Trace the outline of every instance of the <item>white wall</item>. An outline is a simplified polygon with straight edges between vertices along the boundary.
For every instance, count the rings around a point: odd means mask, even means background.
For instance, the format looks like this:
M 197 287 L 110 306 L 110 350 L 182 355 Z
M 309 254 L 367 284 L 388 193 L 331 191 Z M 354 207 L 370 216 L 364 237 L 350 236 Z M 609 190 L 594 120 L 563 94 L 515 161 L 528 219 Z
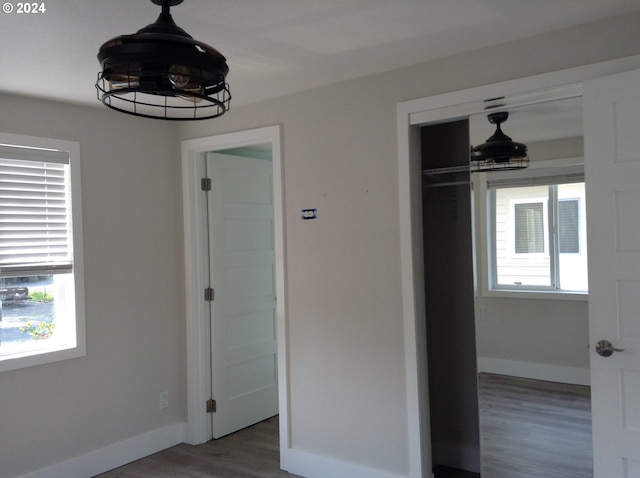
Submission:
M 511 299 L 492 297 L 479 297 L 477 300 L 476 335 L 479 359 L 478 368 L 480 372 L 498 373 L 537 379 L 580 384 L 589 384 L 589 335 L 587 301 L 524 299 Z
M 403 329 L 401 305 L 396 140 L 396 104 L 401 101 L 640 53 L 637 37 L 640 15 L 636 15 L 522 41 L 232 110 L 220 119 L 176 126 L 179 140 L 274 124 L 283 124 L 290 332 L 291 436 L 294 446 L 317 456 L 354 463 L 365 477 L 373 467 L 396 477 L 408 475 Z M 178 143 L 170 124 L 132 118 L 99 109 L 63 105 L 2 95 L 0 99 L 0 131 L 80 141 L 83 164 L 84 231 L 88 352 L 85 358 L 0 374 L 0 473 L 11 478 L 185 419 L 185 381 L 183 295 Z M 301 222 L 300 208 L 318 207 L 318 220 Z M 159 413 L 158 392 L 169 390 L 170 408 Z
M 183 301 L 182 230 L 179 203 L 179 155 L 173 125 L 137 119 L 101 109 L 59 104 L 53 102 L 0 95 L 0 130 L 4 132 L 76 141 L 80 142 L 84 232 L 87 350 L 87 357 L 0 373 L 0 477 L 14 477 L 171 424 L 182 423 L 185 418 L 185 370 Z M 169 391 L 169 408 L 159 412 L 160 391 Z M 55 476 L 51 470 L 42 476 Z
M 400 280 L 397 167 L 395 121 L 396 103 L 406 100 L 581 65 L 640 52 L 636 39 L 640 15 L 564 31 L 358 80 L 234 109 L 220 121 L 179 125 L 179 138 L 188 139 L 275 124 L 283 124 L 289 316 L 290 324 L 290 421 L 292 446 L 316 455 L 380 469 L 398 476 L 407 476 L 407 430 Z M 300 221 L 301 208 L 318 208 L 318 221 Z

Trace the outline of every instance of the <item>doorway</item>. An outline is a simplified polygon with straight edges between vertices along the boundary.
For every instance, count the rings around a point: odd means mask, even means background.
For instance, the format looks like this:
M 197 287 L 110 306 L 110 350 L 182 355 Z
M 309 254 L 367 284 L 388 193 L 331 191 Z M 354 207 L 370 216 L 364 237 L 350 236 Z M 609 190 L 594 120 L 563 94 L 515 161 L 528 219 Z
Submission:
M 500 203 L 496 237 L 494 226 L 495 212 L 488 211 L 488 184 L 505 194 L 534 194 L 570 189 L 569 197 L 584 206 L 583 150 L 581 97 L 568 89 L 566 98 L 507 109 L 512 120 L 502 128 L 516 140 L 528 144 L 532 166 L 526 170 L 469 174 L 469 148 L 482 142 L 494 132 L 485 112 L 467 118 L 421 125 L 422 194 L 427 342 L 433 464 L 480 472 L 481 456 L 483 475 L 494 476 L 484 464 L 502 463 L 505 468 L 511 461 L 501 453 L 497 461 L 495 449 L 521 450 L 512 454 L 514 464 L 538 469 L 554 462 L 558 471 L 567 470 L 568 476 L 588 476 L 591 460 L 590 444 L 557 457 L 560 441 L 550 446 L 551 440 L 530 440 L 536 433 L 513 413 L 516 403 L 523 417 L 537 409 L 540 421 L 535 428 L 540 435 L 567 436 L 566 442 L 584 443 L 590 436 L 590 418 L 584 419 L 584 390 L 588 392 L 589 374 L 587 295 L 576 292 L 576 281 L 567 276 L 575 272 L 586 280 L 586 209 L 575 222 L 565 220 L 561 226 L 580 225 L 571 248 L 560 248 L 559 265 L 569 270 L 553 283 L 557 290 L 540 286 L 538 291 L 507 284 L 498 290 L 491 285 L 492 273 L 492 240 L 500 245 L 499 258 L 511 261 L 503 269 L 519 280 L 548 281 L 554 234 L 540 234 L 546 241 L 538 254 L 514 254 L 504 250 L 509 228 L 502 225 L 509 206 Z M 560 407 L 544 409 L 542 399 L 554 403 L 553 388 L 544 383 L 570 383 L 557 389 L 564 395 L 570 389 L 576 389 L 576 426 L 562 428 L 553 416 Z M 529 389 L 540 390 L 537 400 L 510 401 L 510 388 L 488 375 L 533 379 L 542 382 L 539 387 L 529 384 Z M 477 404 L 476 367 L 480 371 L 481 408 Z M 496 430 L 497 423 L 503 431 L 509 430 L 511 440 L 504 440 Z M 509 402 L 509 414 L 499 407 Z M 490 111 L 501 110 L 494 100 Z M 544 424 L 544 414 L 552 418 Z M 483 437 L 481 448 L 478 433 Z
M 591 435 L 588 290 L 586 265 L 587 257 L 582 96 L 576 88 L 575 94 L 511 108 L 508 119 L 501 127 L 515 141 L 526 143 L 531 164 L 525 171 L 474 173 L 475 232 L 477 261 L 476 336 L 480 390 L 481 451 L 483 475 L 489 478 L 503 476 L 508 469 L 517 477 L 519 467 L 540 470 L 554 470 L 556 474 L 585 478 L 593 476 Z M 524 246 L 523 227 L 514 228 L 515 212 L 529 205 L 538 207 L 540 221 L 528 229 L 533 240 Z M 495 130 L 485 113 L 470 116 L 471 143 L 476 145 L 485 141 Z M 575 221 L 558 219 L 560 207 L 570 203 L 575 206 Z M 576 226 L 571 247 L 562 242 L 563 232 L 572 224 Z
M 211 303 L 207 294 L 210 284 L 208 257 L 209 247 L 209 222 L 206 196 L 203 191 L 207 163 L 206 156 L 222 153 L 257 152 L 269 155 L 271 159 L 271 179 L 270 190 L 273 214 L 273 271 L 275 295 L 272 299 L 275 307 L 275 338 L 277 355 L 275 367 L 277 376 L 277 410 L 279 414 L 281 462 L 288 449 L 287 364 L 286 317 L 283 195 L 282 168 L 281 131 L 280 125 L 231 133 L 182 142 L 182 166 L 185 260 L 185 281 L 187 349 L 187 422 L 185 441 L 190 444 L 204 443 L 214 437 L 214 421 L 211 416 L 215 407 L 211 407 L 211 401 L 217 398 L 211 395 L 214 384 L 212 369 L 212 332 L 209 311 Z
M 212 426 L 213 438 L 219 438 L 278 415 L 276 313 L 274 217 L 271 145 L 267 143 L 206 153 L 204 160 L 206 175 L 203 182 L 208 222 L 208 253 L 209 273 L 208 300 L 210 313 L 212 386 L 211 393 L 213 400 Z

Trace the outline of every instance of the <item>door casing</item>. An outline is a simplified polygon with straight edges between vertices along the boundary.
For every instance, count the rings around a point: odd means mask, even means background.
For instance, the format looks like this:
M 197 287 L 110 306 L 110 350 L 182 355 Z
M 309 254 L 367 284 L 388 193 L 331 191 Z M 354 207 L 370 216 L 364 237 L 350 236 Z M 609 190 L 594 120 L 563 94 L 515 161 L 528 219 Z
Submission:
M 289 448 L 288 416 L 287 333 L 284 222 L 283 172 L 281 126 L 266 127 L 182 141 L 182 176 L 185 264 L 185 308 L 186 330 L 187 386 L 187 421 L 185 433 L 185 442 L 194 445 L 206 442 L 212 437 L 211 421 L 206 412 L 206 402 L 210 397 L 211 384 L 210 357 L 210 336 L 207 304 L 204 299 L 204 291 L 208 284 L 208 278 L 207 251 L 207 214 L 200 181 L 204 176 L 204 157 L 205 153 L 266 143 L 271 143 L 273 175 L 276 288 L 277 301 L 276 318 L 278 349 L 278 387 L 279 395 L 281 464 Z
M 631 57 L 553 72 L 409 101 L 397 105 L 399 203 L 401 275 L 407 392 L 409 435 L 409 477 L 414 478 L 425 477 L 432 468 L 427 377 L 424 277 L 423 264 L 422 215 L 420 136 L 420 125 L 456 120 L 482 111 L 483 100 L 489 98 L 507 97 L 543 91 L 574 84 L 580 84 L 586 80 L 634 69 L 640 67 L 640 55 Z

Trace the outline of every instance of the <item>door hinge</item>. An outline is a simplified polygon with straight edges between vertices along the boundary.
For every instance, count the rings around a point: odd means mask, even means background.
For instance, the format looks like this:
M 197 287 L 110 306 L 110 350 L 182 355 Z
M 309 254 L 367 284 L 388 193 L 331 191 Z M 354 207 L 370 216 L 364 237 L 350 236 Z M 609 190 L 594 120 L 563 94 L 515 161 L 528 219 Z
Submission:
M 211 191 L 212 189 L 212 183 L 211 178 L 206 178 L 206 177 L 201 179 L 201 189 L 204 191 Z
M 204 292 L 204 297 L 205 301 L 213 301 L 215 297 L 215 292 L 213 288 L 206 288 Z
M 206 412 L 209 413 L 216 413 L 217 409 L 217 404 L 215 400 L 212 399 L 208 399 L 206 403 Z

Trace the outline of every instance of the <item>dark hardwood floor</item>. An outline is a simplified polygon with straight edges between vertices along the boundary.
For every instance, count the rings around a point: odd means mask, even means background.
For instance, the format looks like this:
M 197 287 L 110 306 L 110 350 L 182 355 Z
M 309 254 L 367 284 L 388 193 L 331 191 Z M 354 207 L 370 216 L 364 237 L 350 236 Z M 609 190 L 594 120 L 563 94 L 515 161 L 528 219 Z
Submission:
M 590 389 L 585 387 L 480 373 L 480 411 L 483 457 L 483 478 L 592 478 Z M 101 475 L 95 478 L 274 478 L 297 477 L 279 469 L 278 419 L 275 417 L 223 438 L 197 446 L 181 444 Z M 478 474 L 441 468 L 435 472 L 435 478 L 473 478 Z

